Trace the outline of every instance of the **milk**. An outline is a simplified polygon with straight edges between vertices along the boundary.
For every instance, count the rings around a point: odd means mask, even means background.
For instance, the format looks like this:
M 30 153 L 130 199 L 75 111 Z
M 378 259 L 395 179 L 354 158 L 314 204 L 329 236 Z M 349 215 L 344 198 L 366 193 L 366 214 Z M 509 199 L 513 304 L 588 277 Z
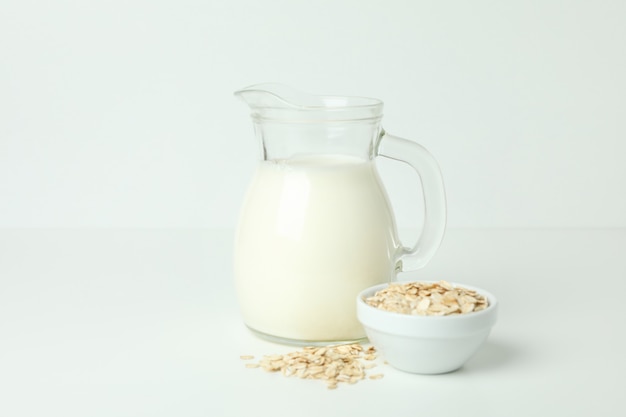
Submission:
M 373 162 L 347 156 L 332 155 L 328 156 L 310 156 L 281 161 L 265 161 L 260 163 L 243 207 L 236 237 L 234 265 L 236 287 L 242 315 L 247 325 L 258 332 L 281 338 L 312 341 L 352 340 L 364 337 L 364 332 L 356 317 L 355 297 L 364 288 L 391 280 L 394 273 L 396 256 L 399 247 L 393 215 Z

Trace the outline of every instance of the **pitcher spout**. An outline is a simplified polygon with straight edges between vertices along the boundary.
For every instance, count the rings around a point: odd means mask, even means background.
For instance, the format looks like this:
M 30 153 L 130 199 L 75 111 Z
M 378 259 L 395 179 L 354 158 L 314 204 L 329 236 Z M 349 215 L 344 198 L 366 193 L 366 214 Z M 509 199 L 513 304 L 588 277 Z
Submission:
M 296 109 L 307 105 L 311 105 L 315 96 L 304 93 L 294 89 L 288 86 L 276 83 L 263 83 L 249 86 L 235 92 L 234 94 L 248 104 L 251 109 L 270 108 L 275 108 Z
M 333 96 L 315 95 L 306 93 L 282 84 L 274 83 L 264 83 L 249 86 L 235 92 L 235 96 L 240 98 L 250 107 L 253 119 L 268 120 L 299 121 L 339 121 L 380 119 L 382 115 L 383 102 L 377 99 L 362 97 Z

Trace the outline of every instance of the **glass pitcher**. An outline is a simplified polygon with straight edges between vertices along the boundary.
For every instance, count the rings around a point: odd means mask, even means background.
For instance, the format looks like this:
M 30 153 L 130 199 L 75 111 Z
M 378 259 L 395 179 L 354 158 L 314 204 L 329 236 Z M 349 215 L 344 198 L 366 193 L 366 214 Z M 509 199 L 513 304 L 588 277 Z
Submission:
M 282 342 L 296 344 L 318 344 L 357 341 L 366 335 L 356 317 L 356 295 L 367 287 L 393 280 L 397 272 L 415 270 L 425 265 L 435 253 L 444 235 L 446 212 L 445 196 L 442 178 L 436 161 L 421 145 L 386 133 L 381 126 L 383 102 L 370 98 L 308 95 L 277 84 L 261 84 L 248 87 L 235 93 L 249 105 L 256 135 L 261 145 L 261 159 L 241 210 L 234 251 L 234 269 L 236 289 L 241 312 L 246 325 L 260 336 Z M 376 159 L 380 156 L 406 163 L 416 170 L 421 180 L 425 207 L 424 224 L 418 241 L 413 248 L 404 247 L 398 238 L 393 212 L 376 168 Z

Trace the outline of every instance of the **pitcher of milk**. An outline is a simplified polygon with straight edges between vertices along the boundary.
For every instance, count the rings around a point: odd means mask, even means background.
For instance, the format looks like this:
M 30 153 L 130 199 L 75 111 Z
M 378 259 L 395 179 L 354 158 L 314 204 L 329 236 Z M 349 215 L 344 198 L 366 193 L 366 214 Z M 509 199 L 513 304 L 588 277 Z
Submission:
M 260 336 L 282 342 L 296 344 L 315 344 L 356 341 L 366 336 L 356 316 L 356 295 L 366 287 L 394 280 L 397 272 L 415 270 L 426 264 L 436 251 L 444 234 L 446 214 L 444 186 L 437 162 L 426 149 L 414 142 L 388 134 L 381 126 L 383 102 L 374 98 L 308 95 L 277 84 L 261 84 L 248 87 L 234 93 L 249 105 L 255 131 L 261 150 L 260 161 L 241 210 L 234 251 L 234 269 L 236 289 L 241 312 L 246 325 Z M 420 175 L 407 179 L 407 189 L 420 177 L 425 207 L 424 224 L 418 242 L 411 248 L 403 246 L 398 238 L 394 216 L 376 167 L 377 157 L 388 158 L 408 164 Z

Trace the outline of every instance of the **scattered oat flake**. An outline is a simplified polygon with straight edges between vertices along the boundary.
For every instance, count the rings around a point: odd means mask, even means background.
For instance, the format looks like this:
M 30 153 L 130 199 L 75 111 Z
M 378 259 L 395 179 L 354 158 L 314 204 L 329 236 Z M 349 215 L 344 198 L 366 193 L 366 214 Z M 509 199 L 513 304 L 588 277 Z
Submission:
M 242 360 L 249 360 L 254 359 L 254 356 L 252 355 L 241 355 L 240 358 Z
M 374 374 L 369 376 L 369 379 L 374 380 L 382 379 L 384 376 L 384 374 L 380 374 L 380 373 L 378 374 Z
M 336 389 L 339 383 L 354 384 L 366 378 L 366 371 L 376 365 L 372 362 L 376 357 L 376 349 L 372 346 L 365 349 L 359 344 L 352 344 L 348 345 L 333 345 L 321 347 L 306 347 L 301 350 L 283 354 L 266 355 L 257 363 L 245 364 L 249 368 L 259 367 L 269 372 L 278 372 L 287 377 L 295 376 L 303 379 L 317 379 L 326 383 L 328 389 Z

